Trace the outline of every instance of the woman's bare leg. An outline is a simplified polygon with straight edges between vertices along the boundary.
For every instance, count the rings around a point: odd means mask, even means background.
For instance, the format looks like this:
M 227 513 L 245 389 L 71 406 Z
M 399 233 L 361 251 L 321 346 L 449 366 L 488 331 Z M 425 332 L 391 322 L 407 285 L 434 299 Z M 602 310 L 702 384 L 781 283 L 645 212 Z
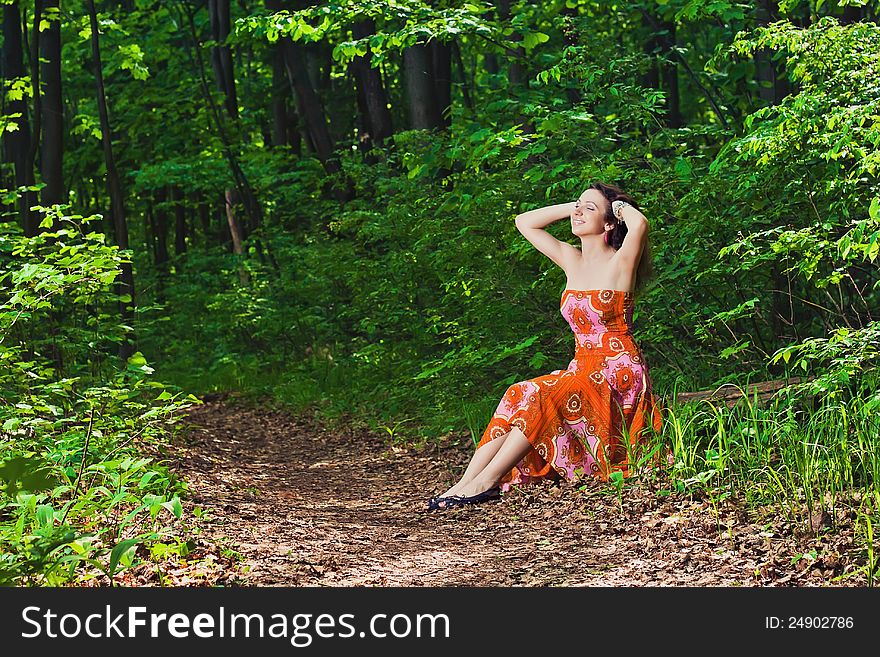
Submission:
M 490 489 L 526 455 L 533 447 L 520 429 L 514 427 L 507 435 L 503 444 L 493 457 L 478 474 L 474 475 L 468 482 L 460 486 L 455 494 L 467 497 L 475 495 Z
M 476 475 L 482 471 L 485 467 L 495 456 L 511 432 L 508 433 L 481 446 L 476 450 L 466 470 L 458 482 L 441 495 L 443 496 L 456 495 L 461 488 L 472 480 Z

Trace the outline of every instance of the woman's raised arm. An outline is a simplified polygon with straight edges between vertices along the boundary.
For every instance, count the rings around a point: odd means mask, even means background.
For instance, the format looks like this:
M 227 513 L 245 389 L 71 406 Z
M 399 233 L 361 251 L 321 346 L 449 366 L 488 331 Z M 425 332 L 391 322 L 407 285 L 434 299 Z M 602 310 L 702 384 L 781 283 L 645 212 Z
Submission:
M 515 221 L 518 229 L 529 242 L 538 250 L 549 258 L 567 273 L 567 265 L 571 257 L 577 257 L 579 251 L 570 244 L 560 241 L 544 229 L 545 226 L 570 216 L 575 211 L 575 202 L 569 202 L 544 207 L 528 211 L 517 216 Z

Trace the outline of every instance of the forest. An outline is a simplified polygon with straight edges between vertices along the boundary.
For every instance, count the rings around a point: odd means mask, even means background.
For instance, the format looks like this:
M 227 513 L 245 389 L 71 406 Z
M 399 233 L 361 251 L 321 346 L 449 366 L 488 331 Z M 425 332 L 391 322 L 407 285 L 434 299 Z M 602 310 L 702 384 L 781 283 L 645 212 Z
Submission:
M 636 0 L 624 3 L 583 0 L 264 0 L 3 0 L 0 220 L 0 584 L 9 586 L 502 585 L 874 586 L 880 573 L 876 535 L 880 521 L 880 3 L 872 0 Z M 634 336 L 644 356 L 664 423 L 649 444 L 671 451 L 669 467 L 639 475 L 515 487 L 501 503 L 426 514 L 424 501 L 458 479 L 509 386 L 564 367 L 573 354 L 572 334 L 556 303 L 569 284 L 564 271 L 526 240 L 514 219 L 530 210 L 575 201 L 595 181 L 618 186 L 636 200 L 650 227 L 646 274 L 635 288 Z M 546 232 L 576 246 L 570 228 L 554 224 Z M 591 566 L 548 559 L 565 551 Z

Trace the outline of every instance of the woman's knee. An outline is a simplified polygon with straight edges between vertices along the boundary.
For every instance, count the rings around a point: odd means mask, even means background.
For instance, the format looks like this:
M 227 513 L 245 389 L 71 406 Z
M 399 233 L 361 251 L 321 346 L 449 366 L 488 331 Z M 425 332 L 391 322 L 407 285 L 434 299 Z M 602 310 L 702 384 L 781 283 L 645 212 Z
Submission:
M 509 430 L 508 432 L 502 434 L 497 437 L 493 438 L 487 442 L 483 445 L 484 447 L 490 445 L 492 446 L 492 449 L 497 449 L 501 447 L 506 439 L 510 434 Z

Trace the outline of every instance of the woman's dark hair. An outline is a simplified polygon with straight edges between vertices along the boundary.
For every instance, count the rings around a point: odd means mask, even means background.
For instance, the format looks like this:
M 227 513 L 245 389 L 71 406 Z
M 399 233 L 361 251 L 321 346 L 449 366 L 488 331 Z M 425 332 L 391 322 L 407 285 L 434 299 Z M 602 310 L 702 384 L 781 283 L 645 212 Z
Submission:
M 628 230 L 624 222 L 619 222 L 613 213 L 611 203 L 616 200 L 626 201 L 637 209 L 641 210 L 639 204 L 629 195 L 615 185 L 596 181 L 589 185 L 589 188 L 596 189 L 604 195 L 608 202 L 605 221 L 615 224 L 608 237 L 608 244 L 616 250 L 620 249 Z M 640 292 L 654 273 L 650 247 L 650 239 L 646 243 L 637 268 L 634 292 Z

